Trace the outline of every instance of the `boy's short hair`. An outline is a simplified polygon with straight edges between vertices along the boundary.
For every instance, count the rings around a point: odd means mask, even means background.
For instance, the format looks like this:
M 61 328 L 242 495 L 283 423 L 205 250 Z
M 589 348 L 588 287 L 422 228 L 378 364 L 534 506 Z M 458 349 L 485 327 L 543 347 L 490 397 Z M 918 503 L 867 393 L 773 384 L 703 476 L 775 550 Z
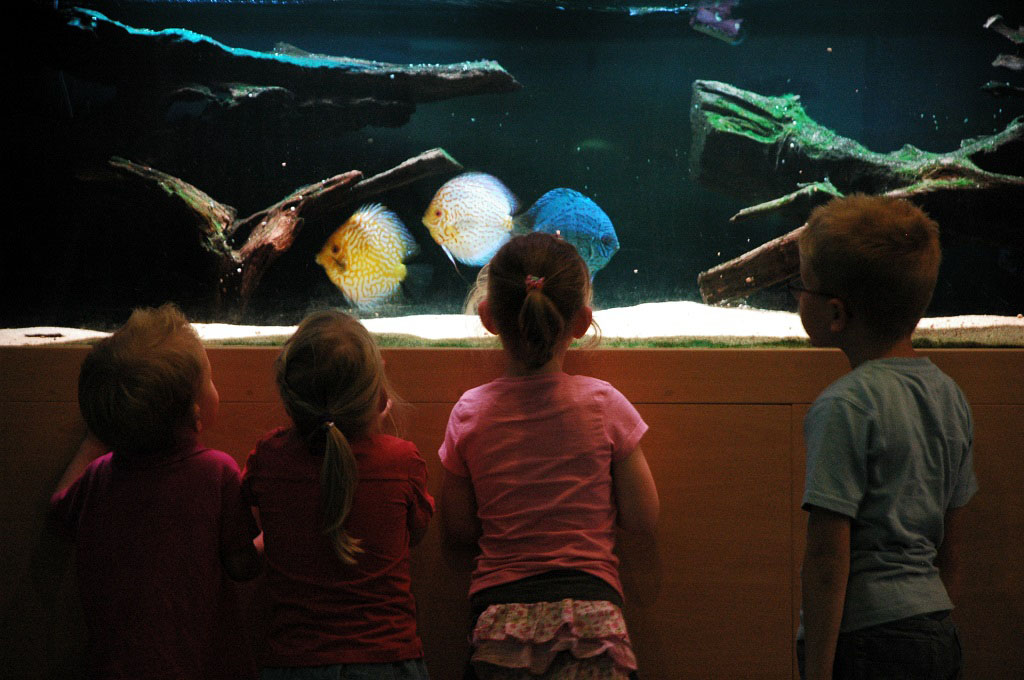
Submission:
M 194 406 L 203 371 L 202 346 L 197 334 L 177 307 L 169 303 L 157 308 L 136 309 L 121 329 L 97 344 L 84 360 L 79 377 L 78 394 L 80 410 L 91 432 L 118 454 L 137 456 L 161 455 L 171 452 L 186 440 L 194 420 Z
M 941 256 L 938 225 L 919 208 L 905 200 L 886 197 L 855 194 L 847 197 L 835 199 L 813 211 L 799 240 L 800 254 L 817 277 L 819 289 L 844 301 L 852 317 L 861 316 L 881 340 L 896 341 L 911 334 L 924 314 L 935 288 Z

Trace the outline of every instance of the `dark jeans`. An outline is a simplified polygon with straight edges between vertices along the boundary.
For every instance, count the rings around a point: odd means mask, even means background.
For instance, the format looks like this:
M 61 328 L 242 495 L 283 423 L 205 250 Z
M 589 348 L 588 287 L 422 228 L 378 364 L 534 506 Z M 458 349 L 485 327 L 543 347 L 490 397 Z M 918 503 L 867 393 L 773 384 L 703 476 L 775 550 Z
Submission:
M 963 666 L 962 648 L 957 630 L 947 611 L 903 619 L 839 635 L 833 669 L 833 680 L 955 680 L 961 677 Z M 797 640 L 797 652 L 800 677 L 805 678 L 805 653 L 803 640 Z
M 422 658 L 392 663 L 346 664 L 311 667 L 270 668 L 263 668 L 261 672 L 261 680 L 428 680 L 428 674 Z

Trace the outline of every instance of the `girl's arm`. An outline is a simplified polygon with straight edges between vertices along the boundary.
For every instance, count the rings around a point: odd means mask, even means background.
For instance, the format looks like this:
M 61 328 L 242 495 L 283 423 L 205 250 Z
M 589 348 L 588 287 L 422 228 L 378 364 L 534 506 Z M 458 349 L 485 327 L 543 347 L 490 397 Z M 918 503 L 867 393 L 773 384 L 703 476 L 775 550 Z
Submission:
M 263 536 L 262 531 L 252 539 L 243 538 L 259 528 L 257 507 L 247 508 L 240 502 L 238 510 L 238 518 L 225 517 L 223 530 L 229 538 L 221 538 L 226 542 L 221 552 L 221 561 L 228 576 L 233 580 L 239 582 L 250 581 L 261 573 L 263 564 L 262 547 Z M 251 529 L 255 525 L 256 529 Z
M 806 547 L 802 573 L 802 603 L 805 632 L 806 666 L 805 680 L 827 679 L 831 678 L 850 568 L 850 518 L 827 510 L 811 506 L 809 512 Z
M 262 527 L 260 519 L 259 508 L 256 506 L 251 506 L 251 513 L 260 532 L 253 540 L 253 544 L 261 560 L 265 554 L 264 535 L 262 531 Z
M 427 474 L 426 463 L 417 451 L 410 473 L 410 480 L 412 488 L 411 499 L 408 506 L 407 515 L 407 525 L 410 537 L 410 547 L 414 547 L 420 543 L 427 532 L 428 526 L 435 510 L 435 503 L 427 488 Z
M 226 572 L 231 579 L 238 582 L 242 582 L 252 580 L 262 572 L 262 559 L 253 541 L 246 545 L 238 547 L 224 553 L 222 557 L 222 562 Z M 262 540 L 262 533 L 257 539 Z
M 641 446 L 638 444 L 630 456 L 612 464 L 612 476 L 618 515 L 618 523 L 621 528 L 630 532 L 652 535 L 656 533 L 658 518 L 660 510 L 660 502 L 655 484 Z
M 418 545 L 427 533 L 427 525 L 410 525 L 410 547 L 414 547 Z
M 451 545 L 475 545 L 482 532 L 473 488 L 470 478 L 457 476 L 445 470 L 442 484 L 441 503 L 440 511 L 445 542 Z
M 224 523 L 227 537 L 221 536 L 226 548 L 222 548 L 221 559 L 226 572 L 231 579 L 238 582 L 250 581 L 262 572 L 264 552 L 263 536 L 258 507 L 255 503 L 250 487 L 251 480 L 246 477 L 252 458 L 251 453 L 238 490 L 237 515 L 229 510 Z M 256 537 L 246 540 L 238 540 L 243 536 L 252 536 L 254 532 Z

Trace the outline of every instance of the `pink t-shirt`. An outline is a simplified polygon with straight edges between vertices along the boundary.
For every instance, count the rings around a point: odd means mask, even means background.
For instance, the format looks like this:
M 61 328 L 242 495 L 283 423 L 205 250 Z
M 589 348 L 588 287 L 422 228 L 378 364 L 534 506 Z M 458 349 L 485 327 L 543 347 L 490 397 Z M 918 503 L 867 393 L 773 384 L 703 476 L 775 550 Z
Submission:
M 648 428 L 636 410 L 611 384 L 594 378 L 557 373 L 522 377 L 504 377 L 465 392 L 453 409 L 439 454 L 442 464 L 451 474 L 472 479 L 482 530 L 480 549 L 470 588 L 471 595 L 483 589 L 557 569 L 576 569 L 603 579 L 621 593 L 617 559 L 613 554 L 616 511 L 610 465 L 631 455 Z

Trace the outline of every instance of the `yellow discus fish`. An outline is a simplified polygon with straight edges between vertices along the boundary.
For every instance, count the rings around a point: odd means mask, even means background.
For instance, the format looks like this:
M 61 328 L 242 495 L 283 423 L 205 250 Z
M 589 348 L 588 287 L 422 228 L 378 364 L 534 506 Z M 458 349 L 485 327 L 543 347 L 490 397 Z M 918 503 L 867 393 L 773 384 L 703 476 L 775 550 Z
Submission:
M 474 172 L 459 175 L 445 183 L 435 194 L 423 217 L 423 223 L 428 229 L 431 235 L 454 263 L 456 259 L 468 265 L 479 266 L 486 264 L 502 245 L 511 238 L 513 227 L 512 217 L 518 206 L 516 198 L 502 182 L 492 175 Z
M 323 267 L 332 283 L 340 289 L 350 303 L 358 307 L 371 307 L 386 301 L 396 293 L 408 273 L 404 261 L 418 252 L 418 246 L 398 216 L 380 204 L 369 204 L 361 207 L 329 237 L 316 257 L 316 262 Z

